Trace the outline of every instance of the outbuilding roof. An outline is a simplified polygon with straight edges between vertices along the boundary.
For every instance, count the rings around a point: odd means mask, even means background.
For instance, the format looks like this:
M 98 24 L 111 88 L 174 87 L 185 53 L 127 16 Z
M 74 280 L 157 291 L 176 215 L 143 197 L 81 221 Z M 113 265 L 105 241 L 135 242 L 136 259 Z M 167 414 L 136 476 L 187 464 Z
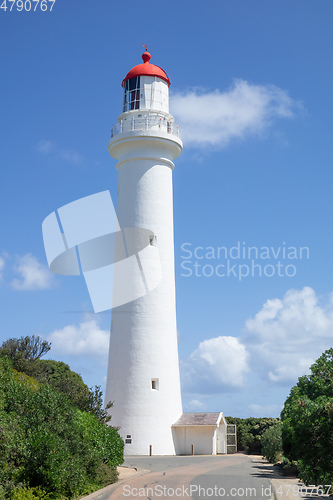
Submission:
M 173 425 L 178 427 L 185 426 L 214 426 L 218 425 L 220 420 L 222 417 L 222 413 L 213 412 L 211 413 L 183 413 L 181 416 Z

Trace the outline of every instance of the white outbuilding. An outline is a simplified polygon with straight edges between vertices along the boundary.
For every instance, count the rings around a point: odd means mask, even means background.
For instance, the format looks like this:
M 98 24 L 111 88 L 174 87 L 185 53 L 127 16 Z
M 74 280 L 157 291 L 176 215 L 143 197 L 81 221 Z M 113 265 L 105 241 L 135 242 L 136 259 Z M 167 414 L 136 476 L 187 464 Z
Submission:
M 176 452 L 177 455 L 206 455 L 227 454 L 227 422 L 222 412 L 217 413 L 183 413 L 179 419 L 173 425 L 173 430 Z

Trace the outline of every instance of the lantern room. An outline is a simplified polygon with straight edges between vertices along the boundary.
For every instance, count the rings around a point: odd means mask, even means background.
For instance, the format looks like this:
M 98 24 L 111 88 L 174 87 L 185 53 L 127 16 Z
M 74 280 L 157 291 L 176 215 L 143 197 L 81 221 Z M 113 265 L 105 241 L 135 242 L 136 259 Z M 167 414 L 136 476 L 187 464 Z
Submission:
M 151 56 L 147 51 L 142 55 L 143 63 L 132 68 L 128 73 L 122 82 L 123 90 L 123 112 L 143 110 L 150 111 L 161 111 L 169 114 L 169 91 L 170 81 L 164 70 L 158 66 L 149 63 Z

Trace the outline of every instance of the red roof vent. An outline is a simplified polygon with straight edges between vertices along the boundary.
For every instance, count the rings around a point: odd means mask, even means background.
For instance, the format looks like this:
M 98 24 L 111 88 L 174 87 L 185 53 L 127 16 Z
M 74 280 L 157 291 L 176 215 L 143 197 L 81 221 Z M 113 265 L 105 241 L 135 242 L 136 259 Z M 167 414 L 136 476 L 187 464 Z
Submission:
M 142 54 L 142 58 L 144 62 L 132 68 L 127 74 L 122 83 L 122 87 L 126 81 L 130 79 L 134 78 L 138 76 L 155 76 L 163 80 L 170 86 L 170 81 L 166 73 L 163 69 L 158 66 L 149 63 L 151 57 L 150 53 L 146 51 Z

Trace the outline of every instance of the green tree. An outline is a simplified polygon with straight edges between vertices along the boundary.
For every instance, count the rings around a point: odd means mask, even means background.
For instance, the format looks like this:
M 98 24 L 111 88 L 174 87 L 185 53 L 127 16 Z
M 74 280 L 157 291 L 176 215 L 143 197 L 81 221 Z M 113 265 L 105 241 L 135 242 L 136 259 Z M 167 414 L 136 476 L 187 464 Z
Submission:
M 2 343 L 0 347 L 0 357 L 8 357 L 12 360 L 13 366 L 17 371 L 26 371 L 30 365 L 31 367 L 35 361 L 39 359 L 51 349 L 51 343 L 43 340 L 38 336 L 36 338 L 33 334 L 32 336 L 23 336 L 19 338 L 11 338 Z
M 0 347 L 0 358 L 8 357 L 12 362 L 14 368 L 19 372 L 23 372 L 41 383 L 50 385 L 57 391 L 66 395 L 73 406 L 83 411 L 87 411 L 97 416 L 101 423 L 106 423 L 110 421 L 111 417 L 107 410 L 111 408 L 112 403 L 108 403 L 104 409 L 103 404 L 103 395 L 100 385 L 90 389 L 83 381 L 80 375 L 72 371 L 68 365 L 62 362 L 51 360 L 45 360 L 39 359 L 51 349 L 51 343 L 43 340 L 38 336 L 23 336 L 20 338 L 11 338 L 4 342 Z
M 107 411 L 113 405 L 109 403 L 104 409 L 103 404 L 103 394 L 99 385 L 93 388 L 89 388 L 83 381 L 81 376 L 75 372 L 71 370 L 69 366 L 65 363 L 53 360 L 38 360 L 33 366 L 30 372 L 33 377 L 41 383 L 48 384 L 58 391 L 66 395 L 74 406 L 82 411 L 86 411 L 95 415 L 101 423 L 106 423 L 110 421 L 111 417 Z
M 70 400 L 72 405 L 84 411 L 88 411 L 90 400 L 90 393 L 89 389 L 82 379 L 80 375 L 72 371 L 66 363 L 53 360 L 39 360 L 34 366 L 31 372 L 32 376 L 41 383 L 48 384 L 56 390 L 66 395 Z
M 310 367 L 311 374 L 299 378 L 297 385 L 292 388 L 290 394 L 285 403 L 281 416 L 283 423 L 282 436 L 284 453 L 289 460 L 297 460 L 301 479 L 308 484 L 333 484 L 333 456 L 332 452 L 333 446 L 333 349 L 331 348 L 323 353 L 321 357 Z

